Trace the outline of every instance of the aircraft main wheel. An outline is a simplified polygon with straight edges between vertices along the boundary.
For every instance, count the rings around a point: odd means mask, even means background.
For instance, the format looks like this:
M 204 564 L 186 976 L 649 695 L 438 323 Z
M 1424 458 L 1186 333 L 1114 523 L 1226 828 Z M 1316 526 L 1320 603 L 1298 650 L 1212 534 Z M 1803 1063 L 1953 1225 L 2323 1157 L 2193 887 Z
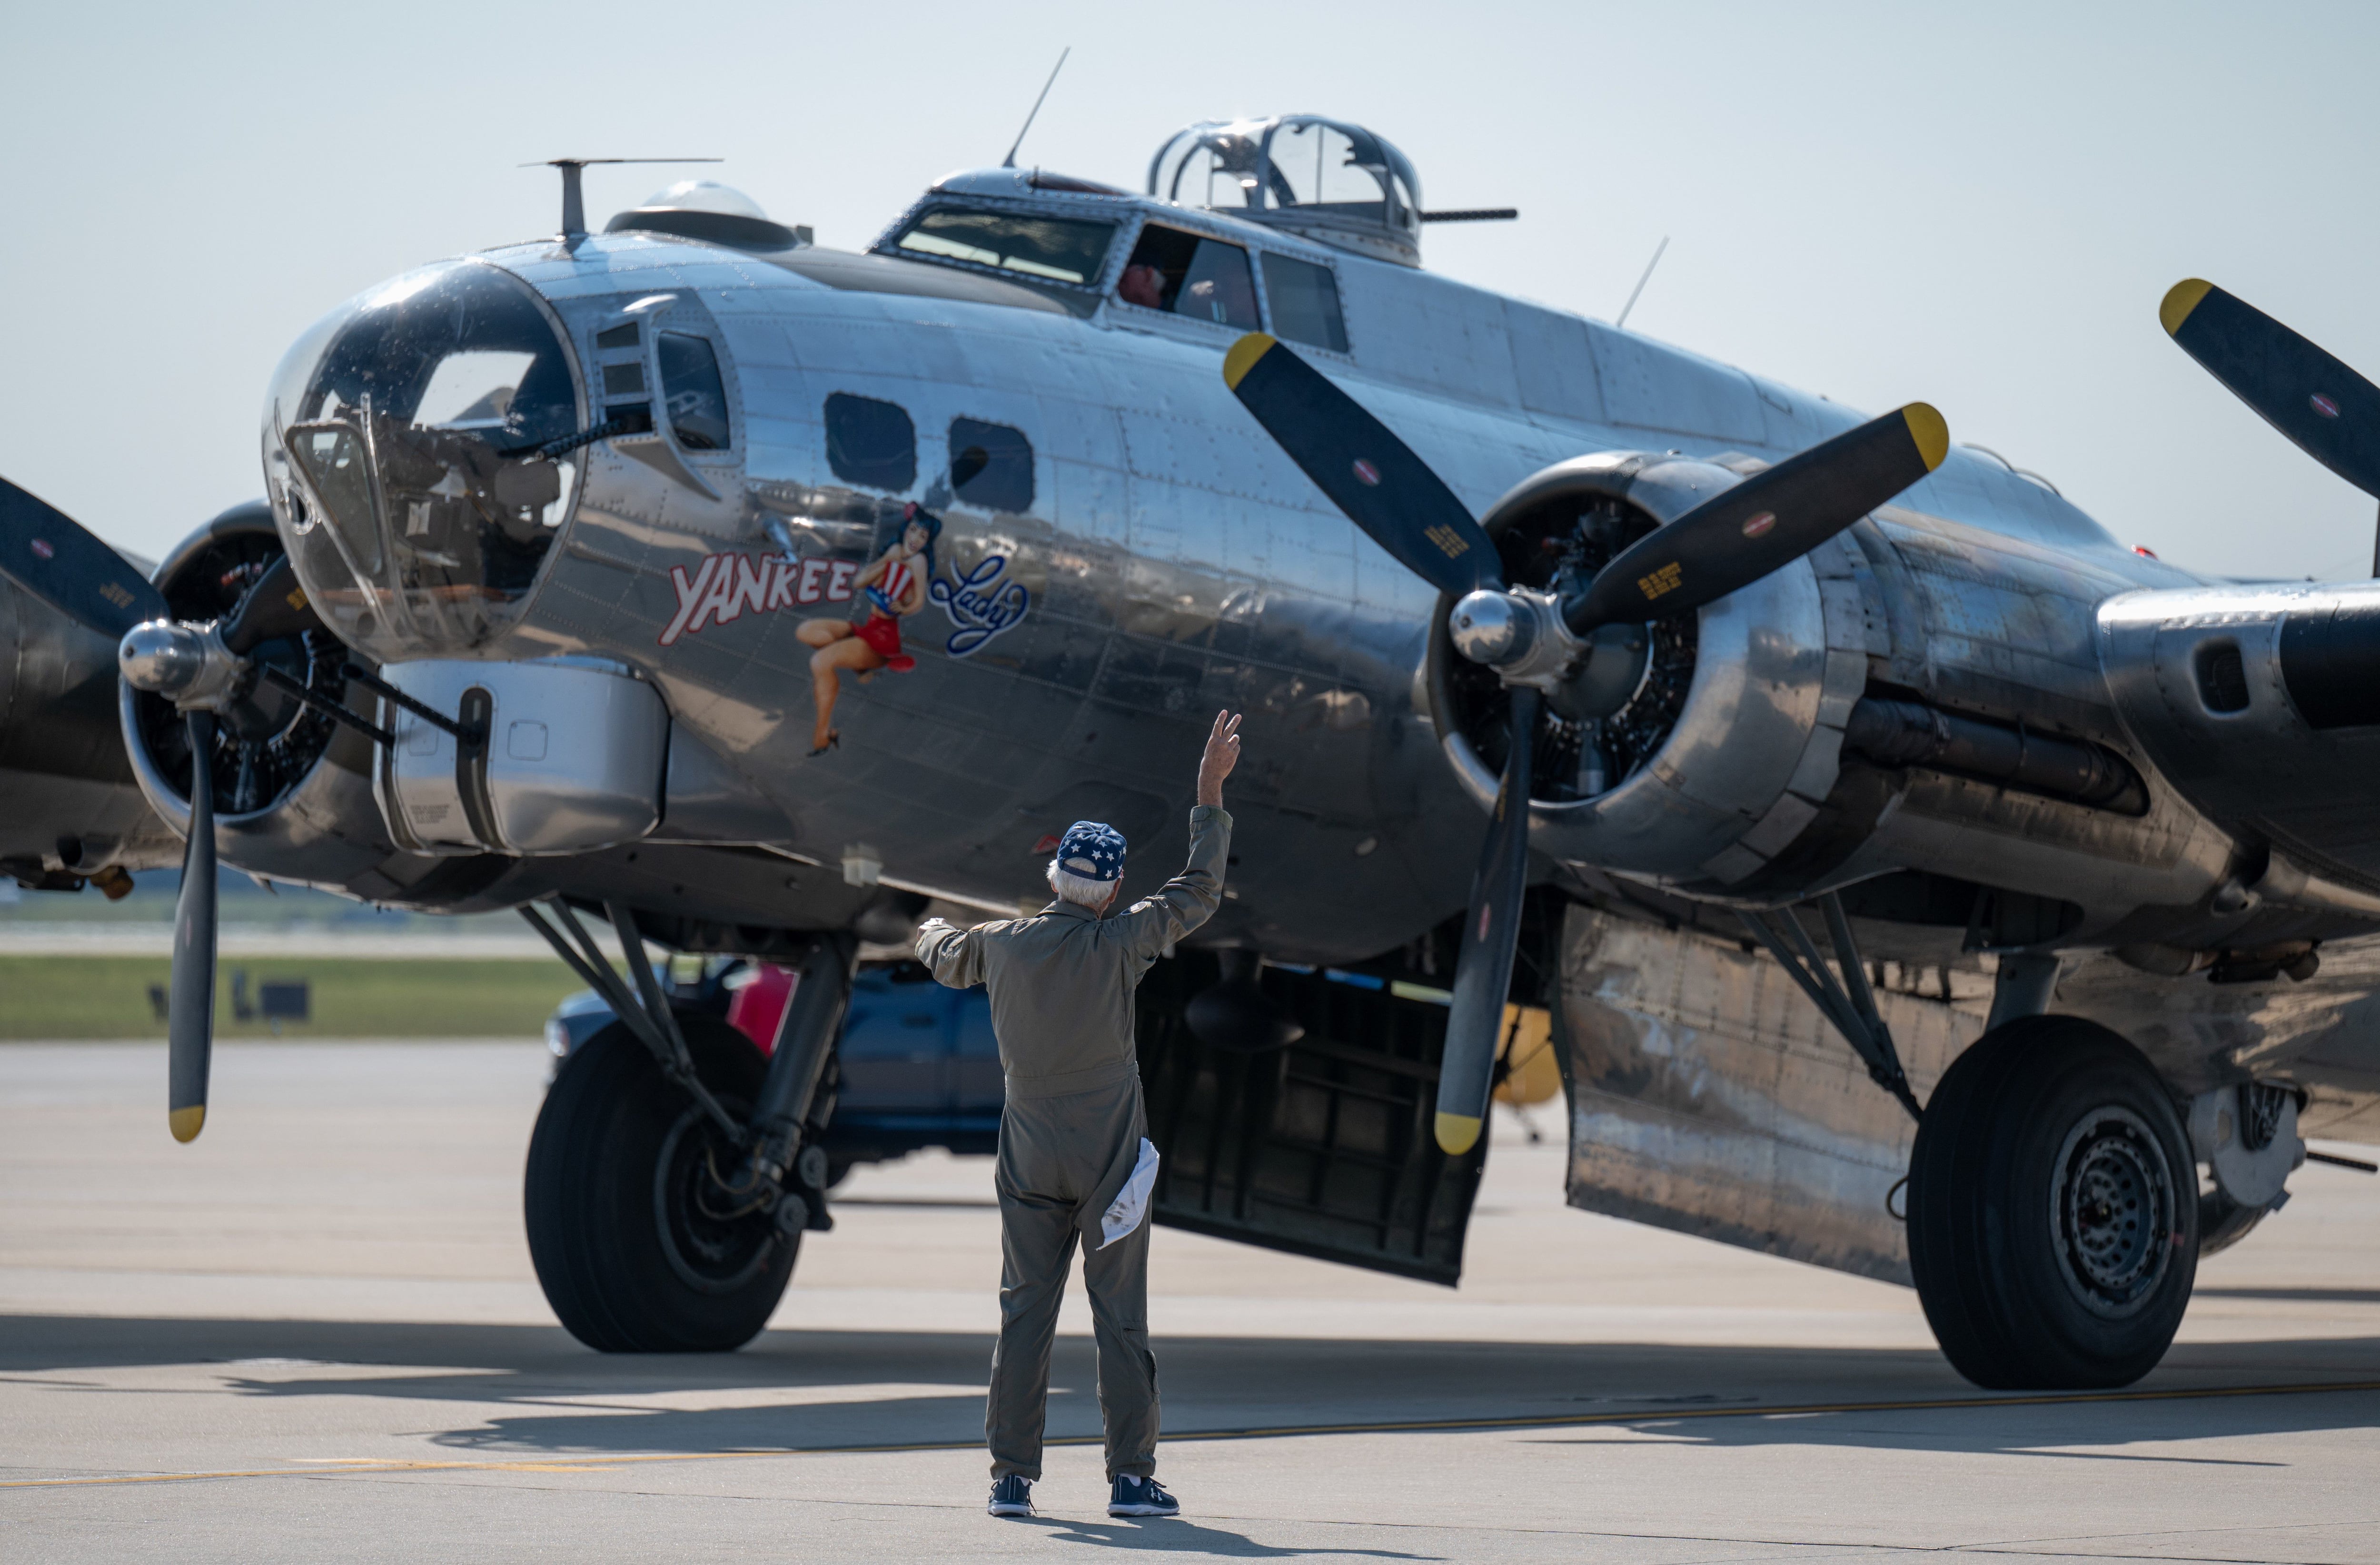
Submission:
M 583 1343 L 603 1352 L 716 1352 L 735 1350 L 759 1333 L 783 1294 L 794 1268 L 799 1236 L 781 1234 L 771 1218 L 724 1188 L 713 1173 L 734 1179 L 741 1160 L 716 1124 L 664 1075 L 650 1051 L 625 1025 L 613 1021 L 564 1062 L 537 1122 L 526 1167 L 525 1218 L 532 1260 L 547 1298 L 564 1326 Z M 678 1018 L 700 1079 L 732 1114 L 747 1114 L 765 1077 L 766 1060 L 743 1035 L 714 1017 L 686 1013 Z
M 1966 1378 L 1985 1389 L 2087 1389 L 2128 1385 L 2155 1367 L 2171 1342 L 2192 1292 L 2197 1255 L 2198 1194 L 2194 1158 L 2174 1103 L 2146 1059 L 2116 1034 L 2078 1017 L 2025 1017 L 1988 1033 L 1952 1063 L 1928 1103 L 1914 1144 L 1908 1195 L 1910 1261 L 1924 1310 L 1945 1355 Z

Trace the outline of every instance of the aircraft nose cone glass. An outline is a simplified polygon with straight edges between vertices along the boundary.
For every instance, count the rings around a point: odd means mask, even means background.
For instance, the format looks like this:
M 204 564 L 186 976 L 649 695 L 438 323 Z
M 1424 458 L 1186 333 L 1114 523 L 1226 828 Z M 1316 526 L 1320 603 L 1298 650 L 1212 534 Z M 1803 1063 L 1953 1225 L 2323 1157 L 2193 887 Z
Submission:
M 565 442 L 587 423 L 569 348 L 532 292 L 516 279 L 487 264 L 463 261 L 410 273 L 345 306 L 309 333 L 284 360 L 270 392 L 263 435 L 272 497 L 296 567 L 311 601 L 346 638 L 370 650 L 405 649 L 407 656 L 474 647 L 502 630 L 521 610 L 576 496 L 580 455 L 543 449 Z

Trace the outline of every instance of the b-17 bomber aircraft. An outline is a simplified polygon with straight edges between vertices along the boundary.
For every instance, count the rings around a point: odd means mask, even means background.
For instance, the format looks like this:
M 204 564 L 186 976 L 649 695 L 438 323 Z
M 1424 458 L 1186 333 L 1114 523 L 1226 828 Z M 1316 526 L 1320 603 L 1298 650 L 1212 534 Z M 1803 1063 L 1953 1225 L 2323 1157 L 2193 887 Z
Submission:
M 207 1110 L 216 866 L 434 914 L 520 909 L 615 1014 L 559 1070 L 529 1149 L 525 1215 L 536 1269 L 562 1323 L 603 1351 L 733 1350 L 761 1329 L 826 1210 L 841 1025 L 862 953 L 902 945 L 935 901 L 1001 916 L 1032 905 L 1056 832 L 1083 817 L 1122 829 L 1142 886 L 1182 856 L 1193 756 L 1219 707 L 1246 712 L 1228 901 L 1141 989 L 1138 1039 L 1165 1223 L 1412 1277 L 1456 1281 L 1491 1097 L 1531 1026 L 1548 1026 L 1568 1098 L 1572 1204 L 1913 1286 L 1951 1364 L 1984 1387 L 2117 1386 L 2159 1362 L 2206 1255 L 2280 1207 L 2310 1132 L 2371 1140 L 2380 1119 L 2379 585 L 2216 581 L 2123 546 L 2040 479 L 1963 445 L 1923 403 L 1874 418 L 1637 335 L 1427 273 L 1421 239 L 1434 213 L 1402 153 L 1359 126 L 1291 116 L 1190 127 L 1162 147 L 1141 191 L 1010 165 L 941 179 L 860 253 L 823 249 L 725 186 L 688 180 L 589 232 L 570 159 L 561 234 L 416 269 L 341 305 L 288 350 L 261 416 L 265 499 L 215 517 L 150 571 L 16 487 L 0 488 L 6 868 L 53 890 L 182 862 L 170 1025 L 172 1134 L 198 1135 Z M 2380 390 L 2230 294 L 2192 281 L 2163 301 L 2176 343 L 2318 461 L 2380 493 Z M 669 1000 L 647 950 L 751 956 L 799 975 L 770 1049 Z M 620 939 L 623 977 L 589 932 L 600 916 Z

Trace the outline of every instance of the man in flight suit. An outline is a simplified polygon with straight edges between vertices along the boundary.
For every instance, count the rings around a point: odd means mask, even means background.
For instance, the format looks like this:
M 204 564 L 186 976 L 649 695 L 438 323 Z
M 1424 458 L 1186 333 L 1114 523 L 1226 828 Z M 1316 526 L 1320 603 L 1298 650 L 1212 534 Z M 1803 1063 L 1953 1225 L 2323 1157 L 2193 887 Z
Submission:
M 1221 807 L 1221 784 L 1239 757 L 1238 717 L 1218 712 L 1198 769 L 1188 867 L 1155 894 L 1113 916 L 1127 843 L 1111 826 L 1085 820 L 1068 828 L 1047 871 L 1056 899 L 1036 916 L 961 929 L 937 918 L 921 927 L 916 952 L 944 986 L 986 985 L 1006 1083 L 995 1179 L 1002 1221 L 1002 1321 L 990 1377 L 986 1423 L 994 1482 L 988 1509 L 992 1515 L 1031 1515 L 1030 1485 L 1040 1477 L 1050 1361 L 1058 1313 L 1076 1240 L 1082 1241 L 1096 1339 L 1111 1516 L 1173 1516 L 1180 1506 L 1153 1478 L 1159 1423 L 1158 1388 L 1147 1326 L 1148 1206 L 1159 1162 L 1146 1130 L 1134 1032 L 1134 989 L 1161 952 L 1207 920 L 1220 903 L 1232 821 Z

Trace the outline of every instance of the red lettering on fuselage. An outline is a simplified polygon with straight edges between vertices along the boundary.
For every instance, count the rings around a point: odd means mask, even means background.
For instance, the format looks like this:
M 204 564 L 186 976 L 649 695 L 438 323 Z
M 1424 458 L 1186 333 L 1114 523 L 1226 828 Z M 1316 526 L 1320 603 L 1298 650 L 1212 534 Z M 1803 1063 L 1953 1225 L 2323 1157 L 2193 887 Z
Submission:
M 856 562 L 810 557 L 790 560 L 778 556 L 755 556 L 739 552 L 720 552 L 703 558 L 690 577 L 684 566 L 672 566 L 670 576 L 677 604 L 672 619 L 658 639 L 664 648 L 710 625 L 731 624 L 748 610 L 756 613 L 800 605 L 848 601 L 853 594 L 853 580 L 861 566 Z
M 691 580 L 686 576 L 683 567 L 672 566 L 671 576 L 678 604 L 672 621 L 659 638 L 660 646 L 673 645 L 691 625 L 691 620 L 706 599 L 710 580 L 722 560 L 728 556 L 714 555 L 704 558 Z

